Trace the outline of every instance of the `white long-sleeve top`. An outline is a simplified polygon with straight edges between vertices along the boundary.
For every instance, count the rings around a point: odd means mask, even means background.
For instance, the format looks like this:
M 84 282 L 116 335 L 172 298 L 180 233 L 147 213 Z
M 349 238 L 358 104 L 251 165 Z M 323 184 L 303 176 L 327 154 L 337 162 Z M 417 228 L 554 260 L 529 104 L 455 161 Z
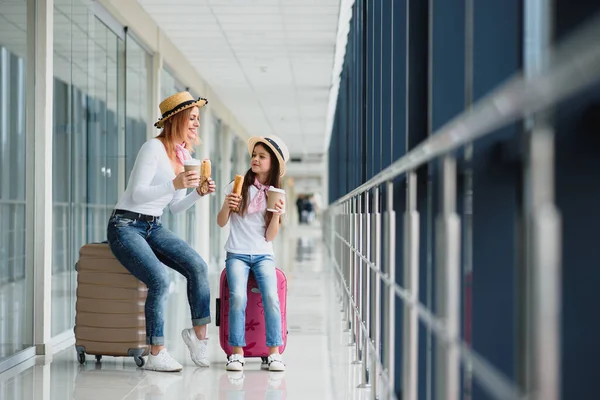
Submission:
M 165 148 L 159 139 L 153 138 L 143 144 L 138 154 L 125 191 L 115 208 L 153 216 L 161 216 L 165 207 L 169 204 L 171 212 L 175 214 L 189 209 L 201 196 L 194 189 L 186 196 L 186 189 L 176 190 L 173 183 L 176 176 L 174 172 Z

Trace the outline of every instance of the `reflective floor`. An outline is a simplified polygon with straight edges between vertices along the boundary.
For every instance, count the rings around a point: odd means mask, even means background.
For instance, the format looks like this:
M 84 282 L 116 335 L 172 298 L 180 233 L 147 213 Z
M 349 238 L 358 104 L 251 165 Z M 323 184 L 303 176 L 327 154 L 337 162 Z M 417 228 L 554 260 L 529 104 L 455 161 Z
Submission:
M 183 399 L 273 400 L 286 399 L 360 399 L 368 397 L 368 390 L 355 388 L 360 384 L 360 365 L 352 365 L 354 347 L 348 346 L 348 333 L 342 332 L 341 314 L 333 283 L 333 271 L 329 268 L 320 236 L 320 229 L 316 226 L 298 226 L 285 230 L 276 250 L 278 262 L 288 277 L 288 342 L 284 355 L 288 370 L 283 373 L 272 373 L 260 369 L 260 360 L 248 359 L 244 373 L 225 372 L 225 356 L 219 345 L 217 327 L 213 324 L 209 325 L 211 367 L 207 369 L 198 368 L 192 363 L 180 336 L 180 331 L 189 325 L 189 312 L 185 291 L 185 281 L 174 273 L 166 329 L 167 348 L 184 366 L 182 373 L 158 373 L 138 369 L 132 359 L 105 357 L 98 364 L 91 355 L 84 366 L 78 364 L 73 346 L 49 358 L 39 357 L 31 359 L 0 375 L 0 399 Z M 216 267 L 211 275 L 212 309 L 217 295 L 218 272 Z

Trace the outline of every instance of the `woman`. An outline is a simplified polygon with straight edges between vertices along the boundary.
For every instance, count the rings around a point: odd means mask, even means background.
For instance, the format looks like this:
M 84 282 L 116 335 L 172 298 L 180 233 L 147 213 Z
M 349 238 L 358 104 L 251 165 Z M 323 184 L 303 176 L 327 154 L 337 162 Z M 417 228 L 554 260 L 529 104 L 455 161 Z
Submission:
M 189 349 L 192 361 L 199 366 L 208 368 L 206 324 L 210 322 L 210 295 L 206 262 L 184 241 L 163 226 L 160 217 L 168 204 L 172 213 L 180 213 L 191 207 L 201 196 L 199 190 L 199 176 L 197 171 L 184 172 L 184 160 L 191 158 L 192 144 L 198 144 L 199 108 L 207 104 L 207 100 L 202 98 L 196 100 L 187 92 L 182 92 L 166 98 L 160 105 L 162 116 L 154 126 L 163 130 L 158 137 L 149 140 L 141 147 L 132 170 L 126 190 L 114 209 L 108 224 L 107 235 L 110 247 L 115 256 L 131 273 L 149 288 L 145 306 L 146 328 L 146 341 L 151 349 L 145 369 L 168 372 L 183 370 L 181 364 L 171 357 L 164 346 L 164 316 L 169 286 L 169 276 L 165 265 L 186 276 L 188 298 L 192 319 L 192 328 L 183 330 L 182 337 Z M 209 180 L 209 193 L 215 192 L 215 182 Z M 195 188 L 187 195 L 186 188 Z
M 289 158 L 289 153 L 283 141 L 275 136 L 249 138 L 248 149 L 251 155 L 251 166 L 245 175 L 240 196 L 232 192 L 233 183 L 226 188 L 227 195 L 217 218 L 218 226 L 223 227 L 231 220 L 229 237 L 226 243 L 226 271 L 230 292 L 229 329 L 229 343 L 233 349 L 225 368 L 231 371 L 242 371 L 245 363 L 243 348 L 246 344 L 245 339 L 245 312 L 247 301 L 247 283 L 250 270 L 253 272 L 261 293 L 264 310 L 266 333 L 266 346 L 270 348 L 267 360 L 269 371 L 285 371 L 285 365 L 279 352 L 279 346 L 283 345 L 280 305 L 277 289 L 277 280 L 272 242 L 278 234 L 285 202 L 281 198 L 275 205 L 275 212 L 267 212 L 266 198 L 269 187 L 281 188 L 281 178 L 285 173 L 285 164 Z M 236 213 L 231 210 L 241 210 Z

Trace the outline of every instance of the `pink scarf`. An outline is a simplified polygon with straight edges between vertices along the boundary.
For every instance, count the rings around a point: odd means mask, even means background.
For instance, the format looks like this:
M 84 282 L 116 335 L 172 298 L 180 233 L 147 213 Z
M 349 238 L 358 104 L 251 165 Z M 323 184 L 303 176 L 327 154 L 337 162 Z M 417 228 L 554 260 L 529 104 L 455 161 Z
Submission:
M 254 185 L 258 190 L 258 192 L 251 201 L 248 207 L 248 213 L 251 214 L 262 210 L 266 208 L 266 203 L 267 193 L 270 185 L 264 185 L 259 182 L 257 178 L 255 178 Z
M 185 143 L 181 144 L 176 144 L 175 147 L 176 155 L 179 160 L 183 166 L 185 160 L 191 159 L 191 156 L 189 152 L 185 147 Z

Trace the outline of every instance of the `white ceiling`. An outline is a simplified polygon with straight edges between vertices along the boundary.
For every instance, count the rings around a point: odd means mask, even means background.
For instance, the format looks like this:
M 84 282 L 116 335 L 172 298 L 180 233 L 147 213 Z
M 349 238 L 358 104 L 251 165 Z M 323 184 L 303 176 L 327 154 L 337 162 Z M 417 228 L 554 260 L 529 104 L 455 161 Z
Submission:
M 293 156 L 321 154 L 326 147 L 326 122 L 331 84 L 340 6 L 340 0 L 171 0 L 167 3 L 163 0 L 138 0 L 141 4 L 178 48 L 184 53 L 250 135 L 278 135 L 285 140 Z

